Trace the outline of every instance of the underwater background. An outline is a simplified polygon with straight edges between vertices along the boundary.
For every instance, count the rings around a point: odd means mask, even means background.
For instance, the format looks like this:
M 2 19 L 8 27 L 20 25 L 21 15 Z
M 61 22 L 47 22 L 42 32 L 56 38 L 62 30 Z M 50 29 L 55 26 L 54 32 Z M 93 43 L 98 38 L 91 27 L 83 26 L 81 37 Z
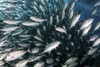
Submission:
M 0 0 L 0 67 L 100 67 L 100 61 L 99 63 L 100 57 L 100 0 Z

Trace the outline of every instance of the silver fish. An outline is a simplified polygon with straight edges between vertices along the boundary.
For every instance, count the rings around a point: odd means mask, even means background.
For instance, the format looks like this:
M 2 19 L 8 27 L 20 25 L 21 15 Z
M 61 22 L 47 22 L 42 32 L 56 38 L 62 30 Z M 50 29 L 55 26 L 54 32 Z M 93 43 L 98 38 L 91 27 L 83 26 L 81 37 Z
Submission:
M 62 65 L 62 67 L 68 67 L 68 65 Z
M 2 34 L 4 35 L 8 35 L 12 32 L 9 31 L 6 31 Z
M 41 23 L 31 22 L 26 22 L 22 23 L 22 25 L 29 26 L 39 26 L 40 24 Z
M 29 47 L 30 44 L 29 43 L 25 43 L 22 42 L 18 43 L 19 46 L 24 47 Z
M 4 36 L 0 38 L 0 42 L 1 42 L 7 39 L 9 35 L 4 35 Z
M 23 51 L 14 51 L 9 53 L 8 53 L 7 57 L 6 55 L 5 61 L 9 62 L 10 61 L 14 61 L 14 60 L 22 58 L 22 56 L 27 52 Z
M 75 4 L 74 0 L 69 6 L 69 11 L 72 10 L 73 10 Z
M 95 40 L 92 47 L 98 46 L 100 43 L 100 38 L 99 38 Z
M 38 14 L 39 12 L 39 11 L 36 6 L 33 6 L 33 7 Z
M 100 21 L 98 22 L 97 23 L 93 31 L 94 32 L 100 28 Z
M 98 11 L 98 7 L 94 7 L 92 11 L 92 15 L 96 14 Z
M 40 0 L 43 5 L 45 5 L 45 4 L 44 0 Z
M 59 23 L 59 17 L 60 16 L 56 15 L 56 21 L 58 25 Z
M 9 26 L 11 27 L 6 27 L 0 30 L 3 31 L 10 31 L 10 32 L 15 30 L 21 27 L 13 26 Z
M 62 13 L 61 19 L 62 21 L 65 17 L 65 10 L 63 10 Z
M 22 60 L 18 62 L 15 66 L 16 67 L 27 67 L 28 60 Z
M 34 37 L 36 40 L 43 41 L 41 37 L 37 36 L 34 36 Z
M 41 56 L 37 56 L 29 59 L 29 62 L 31 62 L 39 60 L 43 57 L 43 55 Z
M 92 18 L 90 18 L 88 19 L 83 22 L 82 23 L 82 24 L 79 30 L 82 30 L 86 28 L 92 23 L 94 19 Z
M 4 7 L 8 8 L 12 7 L 16 7 L 16 6 L 10 3 L 5 3 L 7 2 L 3 3 L 4 4 L 0 5 L 0 7 Z
M 4 67 L 2 66 L 6 63 L 5 62 L 0 60 L 0 67 Z
M 13 31 L 11 35 L 12 36 L 20 35 L 23 31 L 23 29 L 19 29 L 14 31 Z
M 14 13 L 16 11 L 12 10 L 5 10 L 2 12 L 7 13 Z
M 76 63 L 73 63 L 67 66 L 70 67 L 77 67 L 75 66 L 79 63 L 74 62 Z
M 68 19 L 71 20 L 73 16 L 73 10 L 72 10 L 68 12 L 68 16 L 69 14 Z
M 53 58 L 47 58 L 46 61 L 47 64 L 52 64 L 54 60 Z
M 50 15 L 50 25 L 52 25 L 53 19 L 52 15 L 51 17 Z
M 87 34 L 91 28 L 91 24 L 90 26 L 84 29 L 82 33 L 82 37 L 86 35 L 87 35 Z
M 63 9 L 65 11 L 67 7 L 67 2 L 66 2 Z
M 65 63 L 66 64 L 71 64 L 77 61 L 79 59 L 76 57 L 72 57 L 68 59 Z
M 37 32 L 40 37 L 42 37 L 41 33 L 39 29 L 37 29 Z
M 20 41 L 27 41 L 31 38 L 27 37 L 29 38 L 26 37 L 22 37 L 24 38 L 19 38 Z
M 43 13 L 44 11 L 44 10 L 42 5 L 39 5 L 40 8 Z
M 33 36 L 31 35 L 26 34 L 22 34 L 18 36 L 22 38 L 23 37 L 24 38 L 28 38 Z
M 54 49 L 58 47 L 61 42 L 59 41 L 55 41 L 53 42 L 52 42 L 46 46 L 46 47 L 42 53 L 47 53 L 48 51 L 50 55 L 50 52 Z
M 23 0 L 7 0 L 8 2 L 12 2 L 12 3 L 21 1 Z
M 35 47 L 37 48 L 32 48 L 31 51 L 32 54 L 35 54 L 39 52 L 39 48 Z
M 0 42 L 0 47 L 1 47 L 9 45 L 4 43 L 8 41 L 7 40 L 3 40 L 5 41 Z
M 35 1 L 32 3 L 36 6 L 38 6 L 36 1 Z
M 75 26 L 78 21 L 80 17 L 80 14 L 76 15 L 71 19 L 71 22 L 70 29 Z
M 0 53 L 0 60 L 3 60 L 6 56 L 8 53 Z
M 43 22 L 48 20 L 46 19 L 41 19 L 34 16 L 31 16 L 30 19 L 37 22 Z
M 11 25 L 20 23 L 22 21 L 16 21 L 8 20 L 4 20 L 3 22 L 8 24 L 12 24 Z
M 58 9 L 56 7 L 55 9 L 55 13 L 57 13 Z
M 94 35 L 90 37 L 89 41 L 94 41 L 100 36 L 96 35 Z
M 8 8 L 4 7 L 0 7 L 0 10 L 4 11 L 5 10 Z
M 93 7 L 99 6 L 100 4 L 100 0 L 98 0 Z
M 37 46 L 43 46 L 43 44 L 41 43 L 37 43 L 33 45 Z
M 40 61 L 42 62 L 38 62 L 32 67 L 44 67 L 44 62 Z
M 97 51 L 97 48 L 90 48 L 90 49 L 87 54 L 87 55 L 91 55 Z
M 55 30 L 61 32 L 61 33 L 65 33 L 66 35 L 66 30 L 60 27 L 56 27 Z

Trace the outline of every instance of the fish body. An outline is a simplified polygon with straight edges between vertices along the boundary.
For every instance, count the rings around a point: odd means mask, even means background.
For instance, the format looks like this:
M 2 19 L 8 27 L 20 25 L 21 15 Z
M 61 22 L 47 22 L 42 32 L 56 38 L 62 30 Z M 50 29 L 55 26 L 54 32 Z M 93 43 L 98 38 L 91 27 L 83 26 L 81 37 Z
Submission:
M 23 0 L 7 0 L 7 1 L 12 3 L 21 1 Z
M 38 14 L 39 12 L 39 11 L 36 6 L 33 6 L 33 7 Z M 32 18 L 32 17 L 31 16 L 31 18 Z
M 0 53 L 0 60 L 3 60 L 6 56 L 8 53 Z
M 57 14 L 56 17 L 57 24 L 59 24 L 59 16 Z
M 44 11 L 44 10 L 42 5 L 39 5 L 40 8 L 43 13 Z
M 93 7 L 99 6 L 100 4 L 100 0 L 98 0 Z
M 6 27 L 0 30 L 3 31 L 10 31 L 10 32 L 15 30 L 19 28 L 20 27 L 15 26 L 17 27 L 12 27 L 14 26 L 10 27 Z
M 52 25 L 53 19 L 52 15 L 51 17 L 50 15 L 50 25 Z
M 62 21 L 65 17 L 65 10 L 63 10 L 62 13 L 61 19 Z
M 72 19 L 71 22 L 70 29 L 75 26 L 78 21 L 80 17 L 80 14 L 77 14 L 79 15 L 75 15 Z
M 72 10 L 68 12 L 68 16 L 69 14 L 68 19 L 71 20 L 73 16 L 73 10 Z
M 0 60 L 0 67 L 4 67 L 2 66 L 6 63 L 5 62 Z
M 31 53 L 34 54 L 35 54 L 39 52 L 39 48 L 33 48 L 32 50 L 31 48 Z
M 91 28 L 91 24 L 90 26 L 84 29 L 82 35 L 83 36 L 84 36 L 88 33 Z
M 8 61 L 13 61 L 17 59 L 22 58 L 22 56 L 27 52 L 23 51 L 15 51 L 8 53 L 8 54 L 5 59 L 5 61 L 10 62 Z
M 98 7 L 94 7 L 92 11 L 92 15 L 96 14 L 98 11 Z
M 43 41 L 41 37 L 37 36 L 34 36 L 34 37 L 36 40 Z
M 28 26 L 37 26 L 41 24 L 39 23 L 29 22 L 26 22 L 22 23 L 23 25 Z
M 53 42 L 52 42 L 46 46 L 45 50 L 41 53 L 44 53 L 49 52 L 49 53 L 54 49 L 60 45 L 58 44 L 62 43 L 59 41 L 55 41 Z
M 21 29 L 14 31 L 13 32 L 11 35 L 11 36 L 15 36 L 19 35 L 24 31 Z
M 22 60 L 18 62 L 15 66 L 16 67 L 27 67 L 28 60 Z
M 31 16 L 30 19 L 32 19 L 34 21 L 39 22 L 43 22 L 48 20 L 46 19 L 41 19 L 34 16 Z
M 69 6 L 69 11 L 72 10 L 73 10 L 75 4 L 74 0 Z
M 66 35 L 66 30 L 60 27 L 56 27 L 55 30 L 61 32 L 61 33 L 65 33 Z
M 17 24 L 21 22 L 22 21 L 15 21 L 9 20 L 5 20 L 2 22 L 12 25 L 13 24 Z
M 40 61 L 42 62 L 38 62 L 32 67 L 44 67 L 44 62 Z
M 68 3 L 67 5 L 67 1 L 64 6 L 63 10 L 66 10 Z
M 47 58 L 46 61 L 47 64 L 52 64 L 54 60 L 53 58 Z
M 98 22 L 95 27 L 93 31 L 94 32 L 100 28 L 100 22 Z
M 0 42 L 0 47 L 7 46 L 9 44 L 4 43 L 8 41 L 7 40 L 3 40 L 5 41 Z
M 89 41 L 94 41 L 100 36 L 96 35 L 94 35 L 90 37 Z
M 88 51 L 87 55 L 91 55 L 97 51 L 97 48 L 92 48 Z
M 80 30 L 82 30 L 86 28 L 92 23 L 94 19 L 92 18 L 90 18 L 88 19 L 83 22 L 82 23 L 81 28 L 80 26 Z
M 76 57 L 71 57 L 73 58 L 69 58 L 65 63 L 66 64 L 71 64 L 77 61 L 79 59 Z
M 95 40 L 92 47 L 98 46 L 100 43 L 100 38 L 99 38 Z

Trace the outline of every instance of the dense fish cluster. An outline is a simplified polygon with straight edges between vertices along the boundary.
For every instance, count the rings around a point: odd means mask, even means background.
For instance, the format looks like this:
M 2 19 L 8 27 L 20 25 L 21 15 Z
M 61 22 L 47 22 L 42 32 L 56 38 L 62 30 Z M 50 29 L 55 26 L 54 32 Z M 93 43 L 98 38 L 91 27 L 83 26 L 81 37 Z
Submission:
M 74 7 L 77 0 L 71 0 L 69 4 L 67 3 L 63 0 L 34 0 L 32 1 L 30 0 L 30 2 L 26 0 L 0 0 L 0 3 L 2 3 L 2 6 L 0 4 L 0 9 L 1 11 L 4 15 L 4 19 L 1 20 L 0 23 L 0 67 L 99 67 L 100 65 L 99 58 L 100 60 L 100 36 L 97 34 L 94 33 L 99 30 L 100 26 L 100 22 L 98 22 L 94 28 L 92 28 L 92 24 L 94 20 L 95 19 L 91 16 L 90 18 L 86 18 L 85 20 L 80 20 L 81 14 L 76 11 L 73 10 Z M 5 7 L 1 7 L 3 6 L 5 6 Z

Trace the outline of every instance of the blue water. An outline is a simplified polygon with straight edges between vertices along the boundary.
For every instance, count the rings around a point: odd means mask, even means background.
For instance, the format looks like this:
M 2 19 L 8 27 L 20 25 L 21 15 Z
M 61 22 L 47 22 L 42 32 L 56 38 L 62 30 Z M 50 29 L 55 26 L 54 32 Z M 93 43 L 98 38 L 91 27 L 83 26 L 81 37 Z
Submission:
M 86 2 L 82 2 L 81 0 L 77 2 L 76 3 L 74 9 L 75 10 L 76 9 L 80 9 L 81 11 L 81 16 L 80 20 L 83 20 L 87 18 L 92 17 L 94 18 L 93 27 L 99 20 L 100 22 L 100 15 L 96 16 L 91 16 L 92 12 L 93 6 L 96 2 L 97 1 L 90 1 L 92 2 L 87 4 Z M 65 2 L 70 3 L 70 0 L 65 0 Z M 88 0 L 84 0 L 86 1 Z

